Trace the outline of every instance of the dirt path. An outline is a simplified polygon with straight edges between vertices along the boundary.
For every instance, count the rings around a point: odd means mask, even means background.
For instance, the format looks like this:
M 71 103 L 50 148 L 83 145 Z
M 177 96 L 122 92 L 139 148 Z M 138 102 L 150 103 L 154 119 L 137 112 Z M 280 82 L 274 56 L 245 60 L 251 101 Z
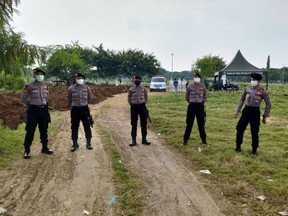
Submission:
M 9 211 L 5 215 L 21 216 L 25 215 L 34 216 L 43 215 L 64 216 L 84 215 L 84 209 L 92 215 L 113 215 L 113 205 L 109 207 L 106 203 L 114 193 L 111 165 L 107 155 L 103 148 L 100 137 L 94 128 L 92 142 L 94 150 L 90 151 L 85 148 L 85 138 L 83 128 L 80 126 L 79 137 L 80 150 L 70 153 L 70 121 L 69 112 L 63 112 L 62 124 L 56 136 L 49 139 L 54 152 L 52 156 L 40 154 L 40 144 L 34 143 L 31 154 L 31 160 L 19 159 L 14 170 L 0 170 L 0 206 Z M 152 142 L 151 146 L 138 145 L 132 148 L 128 146 L 130 139 L 130 130 L 129 109 L 126 98 L 127 94 L 120 94 L 99 104 L 90 106 L 93 115 L 100 107 L 109 106 L 95 121 L 109 128 L 112 133 L 116 144 L 123 157 L 123 162 L 143 179 L 146 184 L 144 197 L 148 201 L 142 215 L 164 216 L 169 215 L 201 215 L 205 216 L 212 215 L 221 215 L 219 208 L 197 180 L 192 171 L 184 166 L 182 159 L 178 157 L 163 144 L 153 131 L 148 131 L 148 139 Z M 138 135 L 138 144 L 141 139 Z
M 110 107 L 100 118 L 100 122 L 108 127 L 113 134 L 114 139 L 120 150 L 126 163 L 146 181 L 146 192 L 145 197 L 147 201 L 147 208 L 144 210 L 143 215 L 153 215 L 157 216 L 176 215 L 214 215 L 221 215 L 220 210 L 213 200 L 198 181 L 192 171 L 187 169 L 183 164 L 181 159 L 176 157 L 166 146 L 162 145 L 156 134 L 152 131 L 148 131 L 148 140 L 152 142 L 152 146 L 147 146 L 139 144 L 133 148 L 128 146 L 131 140 L 130 130 L 129 109 L 127 102 L 126 94 L 116 95 L 113 99 L 107 100 L 103 103 Z M 141 143 L 141 136 L 138 135 L 137 143 Z M 141 132 L 138 126 L 138 134 Z
M 87 150 L 85 146 L 85 139 L 83 127 L 80 127 L 79 136 L 79 142 L 80 148 L 77 152 L 71 153 L 70 148 L 71 143 L 70 138 L 70 120 L 69 111 L 63 112 L 62 124 L 56 137 L 50 139 L 50 145 L 54 152 L 53 156 L 45 155 L 40 153 L 40 144 L 34 143 L 31 154 L 31 160 L 20 159 L 16 170 L 1 171 L 0 192 L 0 207 L 4 207 L 7 210 L 6 215 L 20 216 L 43 216 L 60 216 L 83 215 L 84 209 L 93 215 L 112 215 L 112 208 L 106 205 L 106 201 L 113 195 L 112 173 L 110 163 L 101 143 L 98 135 L 93 132 L 92 142 L 95 150 Z M 100 105 L 93 105 L 94 110 Z

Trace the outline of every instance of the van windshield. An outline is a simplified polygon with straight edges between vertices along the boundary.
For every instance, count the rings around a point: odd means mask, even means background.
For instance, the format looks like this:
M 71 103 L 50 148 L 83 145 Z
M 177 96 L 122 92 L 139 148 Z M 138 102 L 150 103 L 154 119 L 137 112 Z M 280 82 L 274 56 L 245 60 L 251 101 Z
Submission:
M 165 78 L 155 77 L 153 79 L 152 77 L 152 82 L 165 82 L 164 79 Z

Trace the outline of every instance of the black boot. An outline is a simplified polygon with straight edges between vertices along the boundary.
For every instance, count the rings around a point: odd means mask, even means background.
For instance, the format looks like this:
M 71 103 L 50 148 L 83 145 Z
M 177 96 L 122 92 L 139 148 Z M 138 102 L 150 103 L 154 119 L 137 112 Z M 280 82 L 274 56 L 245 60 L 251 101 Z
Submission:
M 257 147 L 252 147 L 252 155 L 251 153 L 252 158 L 256 158 L 258 156 L 257 151 Z
M 30 159 L 31 155 L 30 154 L 30 149 L 25 149 L 23 157 L 25 159 Z
M 203 139 L 202 142 L 202 144 L 207 145 L 207 143 L 206 139 Z
M 79 147 L 79 146 L 76 140 L 73 140 L 73 144 L 71 148 L 71 152 L 72 152 L 76 151 Z
M 184 139 L 183 144 L 184 146 L 188 145 L 188 140 L 186 139 Z
M 241 152 L 241 145 L 240 144 L 236 144 L 236 148 L 235 151 L 237 152 Z
M 132 139 L 132 141 L 129 145 L 130 147 L 135 146 L 137 145 L 136 140 L 137 139 Z
M 45 144 L 42 144 L 42 148 L 41 153 L 49 154 L 49 155 L 53 154 L 53 151 L 51 150 L 47 147 L 47 143 L 43 143 Z
M 86 147 L 88 150 L 92 150 L 93 148 L 91 144 L 91 138 L 87 138 Z
M 148 141 L 147 141 L 146 137 L 143 137 L 142 140 L 142 144 L 146 145 L 150 145 L 152 143 Z

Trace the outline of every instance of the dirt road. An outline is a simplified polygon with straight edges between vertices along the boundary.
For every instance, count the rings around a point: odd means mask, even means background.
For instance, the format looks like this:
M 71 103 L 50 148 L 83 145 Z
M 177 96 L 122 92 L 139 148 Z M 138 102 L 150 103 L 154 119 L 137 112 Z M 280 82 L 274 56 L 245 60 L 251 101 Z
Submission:
M 101 137 L 97 134 L 97 130 L 93 129 L 92 143 L 94 148 L 91 152 L 85 148 L 85 140 L 83 128 L 80 128 L 79 139 L 80 149 L 74 153 L 70 153 L 70 119 L 68 111 L 64 111 L 61 125 L 56 136 L 50 139 L 50 145 L 55 152 L 52 156 L 40 154 L 40 144 L 34 143 L 31 154 L 31 160 L 20 159 L 12 170 L 0 170 L 0 206 L 8 210 L 4 215 L 22 216 L 51 215 L 55 216 L 72 215 L 84 215 L 90 213 L 90 215 L 118 215 L 113 209 L 113 205 L 108 206 L 107 201 L 114 195 L 111 164 L 101 142 Z M 148 131 L 148 139 L 152 142 L 151 146 L 139 145 L 132 148 L 128 146 L 130 139 L 130 130 L 129 109 L 126 98 L 127 94 L 121 94 L 96 105 L 91 105 L 91 109 L 94 114 L 102 107 L 106 107 L 95 120 L 104 126 L 109 128 L 113 135 L 114 140 L 123 158 L 123 162 L 143 179 L 145 183 L 144 197 L 147 202 L 142 215 L 180 215 L 221 215 L 219 208 L 211 197 L 197 180 L 192 171 L 183 165 L 181 156 L 174 153 L 164 145 L 153 131 Z M 138 144 L 141 138 L 138 136 Z

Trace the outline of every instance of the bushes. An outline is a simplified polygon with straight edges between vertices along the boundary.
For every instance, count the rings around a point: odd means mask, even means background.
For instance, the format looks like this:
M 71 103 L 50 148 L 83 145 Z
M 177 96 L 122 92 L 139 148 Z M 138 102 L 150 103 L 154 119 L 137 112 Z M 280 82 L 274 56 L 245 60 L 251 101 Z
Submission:
M 13 74 L 7 74 L 7 76 L 3 70 L 1 73 L 0 71 L 0 89 L 3 90 L 18 90 L 22 89 L 26 82 L 21 76 Z

